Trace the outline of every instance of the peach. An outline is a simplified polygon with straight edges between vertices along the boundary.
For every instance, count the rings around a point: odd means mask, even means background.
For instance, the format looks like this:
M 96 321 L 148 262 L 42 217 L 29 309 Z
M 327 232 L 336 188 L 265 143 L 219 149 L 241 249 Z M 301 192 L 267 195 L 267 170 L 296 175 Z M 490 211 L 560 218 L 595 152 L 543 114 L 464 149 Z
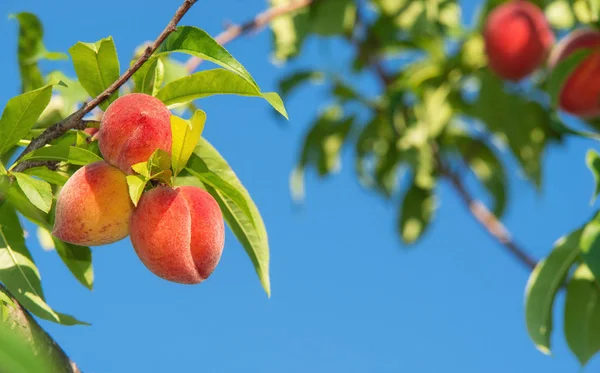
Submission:
M 526 1 L 518 0 L 505 3 L 493 9 L 486 20 L 484 31 L 485 48 L 491 70 L 501 78 L 513 81 L 519 81 L 531 73 L 544 62 L 554 41 L 554 35 L 542 11 L 535 5 Z
M 147 94 L 134 93 L 123 96 L 114 101 L 107 109 L 102 118 L 98 134 L 99 148 L 105 160 L 128 174 L 132 173 L 131 165 L 147 161 L 155 150 L 160 149 L 170 153 L 172 137 L 170 122 L 171 113 L 165 105 L 158 99 Z
M 99 128 L 87 128 L 83 130 L 83 132 L 90 136 L 92 136 L 96 134 L 99 130 Z
M 174 189 L 162 185 L 143 194 L 131 218 L 130 231 L 130 239 L 137 254 L 145 266 L 152 272 L 163 279 L 184 284 L 197 284 L 209 277 L 219 262 L 224 244 L 224 226 L 223 217 L 218 204 L 210 194 L 198 187 L 184 186 Z
M 128 235 L 129 221 L 133 211 L 133 205 L 130 199 L 125 174 L 118 169 L 103 161 L 99 161 L 87 165 L 79 169 L 70 177 L 61 190 L 57 200 L 54 228 L 52 234 L 63 241 L 78 245 L 94 246 L 108 244 L 122 239 Z
M 569 34 L 558 43 L 552 53 L 549 59 L 549 65 L 552 69 L 561 61 L 576 51 L 584 49 L 593 50 L 569 75 L 563 84 L 559 96 L 559 105 L 561 109 L 569 113 L 585 118 L 590 118 L 600 115 L 600 32 L 589 29 L 579 29 Z

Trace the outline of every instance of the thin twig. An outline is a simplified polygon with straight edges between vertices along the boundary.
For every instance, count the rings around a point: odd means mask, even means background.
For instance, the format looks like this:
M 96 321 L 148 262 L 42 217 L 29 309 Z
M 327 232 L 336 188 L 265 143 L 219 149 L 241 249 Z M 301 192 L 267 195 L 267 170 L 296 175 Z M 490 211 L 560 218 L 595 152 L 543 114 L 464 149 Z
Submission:
M 183 4 L 179 7 L 171 20 L 153 43 L 148 46 L 134 64 L 122 75 L 102 93 L 87 103 L 81 108 L 63 120 L 46 129 L 40 136 L 34 139 L 30 143 L 17 159 L 18 160 L 28 153 L 45 145 L 58 138 L 71 129 L 82 129 L 86 127 L 82 122 L 83 117 L 107 99 L 132 77 L 158 48 L 161 44 L 170 34 L 174 32 L 178 23 L 191 7 L 198 0 L 185 0 Z M 26 161 L 15 167 L 15 171 L 19 172 L 31 167 L 30 162 Z
M 467 190 L 460 177 L 440 162 L 438 157 L 438 167 L 442 175 L 448 180 L 455 190 L 463 203 L 466 205 L 473 216 L 486 230 L 489 234 L 497 240 L 515 257 L 523 264 L 532 270 L 538 262 L 533 258 L 513 240 L 508 230 L 496 216 L 481 202 L 473 198 Z
M 259 30 L 277 17 L 288 14 L 306 7 L 320 0 L 296 0 L 284 5 L 271 8 L 257 15 L 251 20 L 240 25 L 233 24 L 228 26 L 225 31 L 216 36 L 215 39 L 220 45 L 224 45 L 243 35 Z M 189 73 L 191 73 L 196 70 L 203 60 L 197 57 L 191 57 L 186 63 L 186 68 Z

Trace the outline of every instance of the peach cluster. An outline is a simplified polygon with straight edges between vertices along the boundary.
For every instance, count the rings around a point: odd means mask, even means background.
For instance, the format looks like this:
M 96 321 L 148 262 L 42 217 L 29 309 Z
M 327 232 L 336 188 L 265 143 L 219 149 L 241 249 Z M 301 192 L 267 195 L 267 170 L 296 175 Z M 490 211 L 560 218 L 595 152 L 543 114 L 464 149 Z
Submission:
M 144 193 L 136 208 L 130 200 L 126 175 L 133 173 L 131 165 L 146 161 L 158 148 L 170 153 L 172 139 L 169 110 L 161 101 L 149 95 L 134 93 L 120 97 L 109 106 L 103 116 L 97 138 L 104 160 L 89 164 L 77 170 L 62 188 L 57 200 L 53 235 L 61 240 L 77 245 L 97 246 L 116 242 L 130 235 L 132 244 L 140 259 L 148 269 L 161 278 L 178 283 L 191 284 L 199 283 L 209 277 L 219 262 L 224 244 L 224 222 L 219 206 L 212 196 L 201 188 L 188 186 L 173 188 L 169 186 L 159 186 Z
M 519 81 L 530 74 L 548 59 L 548 66 L 551 70 L 556 68 L 557 64 L 577 51 L 585 49 L 591 51 L 569 74 L 559 92 L 559 105 L 562 110 L 583 118 L 596 117 L 600 115 L 600 32 L 592 29 L 579 29 L 569 34 L 557 44 L 550 53 L 555 40 L 553 32 L 542 11 L 536 4 L 523 0 L 512 0 L 496 7 L 490 13 L 485 23 L 483 33 L 489 67 L 497 76 L 510 81 Z

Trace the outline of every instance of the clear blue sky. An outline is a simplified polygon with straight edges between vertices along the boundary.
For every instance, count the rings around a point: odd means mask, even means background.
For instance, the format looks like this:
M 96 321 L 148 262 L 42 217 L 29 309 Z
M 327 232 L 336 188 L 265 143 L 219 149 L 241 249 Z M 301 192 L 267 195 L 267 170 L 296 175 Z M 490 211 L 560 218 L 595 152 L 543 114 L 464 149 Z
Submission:
M 272 253 L 272 299 L 266 297 L 240 244 L 229 231 L 221 263 L 209 280 L 195 287 L 169 283 L 152 275 L 137 258 L 128 240 L 94 249 L 95 289 L 90 293 L 73 279 L 54 252 L 43 252 L 33 237 L 28 242 L 40 269 L 48 301 L 55 308 L 93 323 L 92 327 L 67 327 L 41 322 L 86 373 L 135 372 L 475 372 L 578 372 L 580 367 L 567 348 L 562 335 L 562 312 L 556 312 L 553 358 L 540 354 L 529 340 L 524 326 L 523 295 L 528 273 L 473 221 L 447 184 L 440 187 L 441 205 L 429 235 L 413 248 L 402 247 L 395 233 L 396 203 L 386 202 L 357 185 L 351 152 L 346 153 L 341 174 L 322 182 L 310 173 L 307 179 L 307 199 L 302 209 L 292 204 L 288 189 L 288 173 L 294 166 L 301 136 L 323 102 L 324 92 L 310 87 L 297 92 L 287 103 L 291 121 L 284 126 L 261 100 L 228 96 L 202 100 L 209 117 L 204 135 L 223 153 L 249 190 L 263 214 L 269 233 Z M 0 0 L 1 106 L 19 90 L 16 56 L 16 23 L 7 16 L 18 11 L 33 11 L 44 21 L 47 49 L 64 52 L 78 40 L 91 42 L 110 35 L 114 36 L 123 66 L 127 63 L 135 46 L 158 35 L 181 1 L 177 0 L 122 0 L 84 1 Z M 544 189 L 539 194 L 516 173 L 511 159 L 511 201 L 505 222 L 517 240 L 538 257 L 545 255 L 558 237 L 586 220 L 591 214 L 592 177 L 584 164 L 584 154 L 593 143 L 570 139 L 563 146 L 550 148 L 544 166 Z M 340 42 L 309 42 L 302 58 L 283 68 L 270 64 L 270 32 L 234 42 L 228 47 L 266 90 L 276 89 L 276 78 L 298 67 L 316 67 L 345 71 L 349 50 Z M 213 35 L 222 30 L 225 20 L 242 21 L 267 6 L 263 0 L 200 1 L 181 23 L 203 27 Z M 377 85 L 368 78 L 355 78 L 362 90 L 376 93 Z M 600 357 L 588 364 L 588 372 L 600 370 Z M 69 61 L 44 67 L 60 66 L 72 72 Z M 467 6 L 467 17 L 472 14 L 472 4 Z

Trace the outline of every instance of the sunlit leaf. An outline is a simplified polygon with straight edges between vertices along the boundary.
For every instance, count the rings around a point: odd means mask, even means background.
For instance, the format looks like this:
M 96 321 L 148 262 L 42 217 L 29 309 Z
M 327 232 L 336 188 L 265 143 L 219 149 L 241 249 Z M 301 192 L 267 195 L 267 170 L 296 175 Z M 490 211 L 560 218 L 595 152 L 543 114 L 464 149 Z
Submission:
M 244 247 L 254 266 L 266 294 L 270 296 L 269 258 L 269 247 L 267 233 L 260 214 L 249 194 L 228 164 L 210 143 L 202 138 L 194 151 L 185 169 L 192 175 L 195 176 L 204 184 L 207 191 L 217 200 L 227 223 L 232 231 Z
M 195 147 L 199 140 L 206 121 L 206 113 L 201 110 L 197 110 L 189 121 L 176 116 L 171 116 L 172 142 L 171 154 L 172 160 L 172 168 L 175 176 L 184 168 Z
M 120 74 L 119 62 L 115 45 L 111 36 L 94 43 L 87 43 L 79 42 L 70 48 L 69 52 L 72 58 L 75 70 L 82 85 L 92 97 L 96 97 L 105 90 L 115 81 L 119 78 Z M 105 110 L 118 96 L 118 92 L 115 92 L 99 106 Z
M 579 253 L 579 241 L 583 230 L 579 229 L 560 239 L 556 242 L 553 249 L 546 259 L 540 261 L 530 275 L 525 292 L 525 308 L 526 324 L 529 335 L 539 350 L 546 354 L 550 354 L 550 339 L 553 327 L 553 322 L 552 318 L 554 301 L 557 291 L 564 282 L 569 270 L 575 261 Z
M 36 179 L 24 173 L 14 172 L 12 174 L 16 179 L 19 186 L 23 192 L 35 206 L 44 212 L 49 212 L 52 205 L 52 189 L 49 183 L 42 180 Z

